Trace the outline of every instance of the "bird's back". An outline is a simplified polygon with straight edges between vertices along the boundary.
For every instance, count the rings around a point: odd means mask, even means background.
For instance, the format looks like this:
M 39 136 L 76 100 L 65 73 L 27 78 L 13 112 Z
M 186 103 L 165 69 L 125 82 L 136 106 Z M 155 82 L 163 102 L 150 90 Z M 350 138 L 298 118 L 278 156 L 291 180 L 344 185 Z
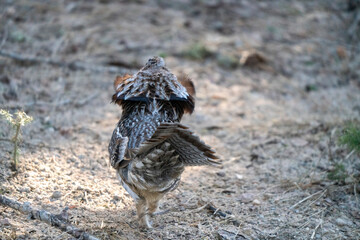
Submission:
M 169 103 L 162 101 L 154 100 L 150 102 L 136 102 L 131 103 L 131 106 L 124 110 L 123 115 L 119 123 L 120 133 L 124 136 L 128 137 L 128 148 L 133 149 L 138 147 L 146 140 L 150 139 L 155 132 L 158 126 L 162 123 L 180 122 L 179 115 L 176 113 L 177 109 Z

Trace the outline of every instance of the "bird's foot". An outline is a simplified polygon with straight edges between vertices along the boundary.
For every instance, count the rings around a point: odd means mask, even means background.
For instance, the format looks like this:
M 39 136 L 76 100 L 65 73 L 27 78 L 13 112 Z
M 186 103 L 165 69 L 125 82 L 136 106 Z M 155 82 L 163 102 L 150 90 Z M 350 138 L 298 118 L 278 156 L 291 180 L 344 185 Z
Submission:
M 150 221 L 149 220 L 149 216 L 147 215 L 142 216 L 139 220 L 139 224 L 141 228 L 150 229 L 152 229 L 153 228 Z

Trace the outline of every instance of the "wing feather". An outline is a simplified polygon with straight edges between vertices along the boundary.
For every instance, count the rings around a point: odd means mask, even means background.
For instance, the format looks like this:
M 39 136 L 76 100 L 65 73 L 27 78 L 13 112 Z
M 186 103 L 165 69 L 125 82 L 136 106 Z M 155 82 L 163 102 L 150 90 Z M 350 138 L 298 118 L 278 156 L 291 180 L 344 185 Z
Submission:
M 124 167 L 129 163 L 129 159 L 126 159 L 125 155 L 126 153 L 128 142 L 128 137 L 122 137 L 118 127 L 114 130 L 114 131 L 110 142 L 108 148 L 109 153 L 110 157 L 110 163 L 112 167 L 116 169 Z
M 167 142 L 171 144 L 172 148 L 179 154 L 179 161 L 183 162 L 184 164 L 189 166 L 204 165 L 216 165 L 221 164 L 215 160 L 220 159 L 215 155 L 215 151 L 211 149 L 211 147 L 207 145 L 196 135 L 187 127 L 179 123 L 162 123 L 157 129 L 151 138 L 140 145 L 138 149 L 135 150 L 137 155 L 147 154 L 150 150 L 163 143 L 163 142 Z

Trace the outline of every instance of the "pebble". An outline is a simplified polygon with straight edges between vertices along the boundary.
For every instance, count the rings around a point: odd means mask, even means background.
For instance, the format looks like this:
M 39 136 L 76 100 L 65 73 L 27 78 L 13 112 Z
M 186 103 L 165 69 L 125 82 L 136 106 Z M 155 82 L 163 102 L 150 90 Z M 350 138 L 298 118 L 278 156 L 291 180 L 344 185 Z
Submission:
M 3 226 L 7 225 L 10 225 L 10 223 L 8 219 L 6 218 L 0 220 L 0 225 L 5 225 Z
M 256 199 L 255 199 L 251 202 L 255 205 L 260 205 L 261 204 L 260 200 Z
M 254 196 L 253 194 L 245 193 L 241 194 L 241 195 L 239 200 L 244 203 L 248 203 L 252 201 Z
M 248 227 L 244 227 L 242 230 L 242 232 L 243 232 L 247 235 L 252 235 L 253 230 L 252 229 Z
M 335 221 L 338 226 L 352 225 L 350 221 L 340 218 L 337 218 L 336 221 Z
M 118 201 L 122 199 L 118 196 L 116 195 L 115 194 L 113 198 L 115 201 Z
M 221 177 L 225 177 L 225 173 L 223 172 L 217 172 L 216 174 Z
M 20 192 L 24 192 L 29 193 L 30 192 L 30 188 L 26 187 L 20 189 L 19 188 Z
M 236 233 L 229 231 L 228 231 L 224 229 L 221 229 L 217 231 L 218 235 L 218 239 L 223 240 L 229 240 L 238 239 L 242 239 L 241 236 Z
M 55 199 L 61 198 L 62 194 L 60 191 L 54 191 L 51 197 Z
M 272 196 L 271 195 L 267 193 L 264 193 L 263 195 L 263 199 L 267 200 L 268 199 Z
M 354 181 L 352 177 L 349 177 L 345 178 L 345 184 L 352 184 Z
M 300 138 L 295 138 L 291 140 L 291 142 L 294 146 L 299 147 L 303 147 L 307 145 L 309 143 L 305 140 Z
M 236 178 L 240 180 L 241 180 L 245 177 L 243 175 L 239 174 L 235 174 Z

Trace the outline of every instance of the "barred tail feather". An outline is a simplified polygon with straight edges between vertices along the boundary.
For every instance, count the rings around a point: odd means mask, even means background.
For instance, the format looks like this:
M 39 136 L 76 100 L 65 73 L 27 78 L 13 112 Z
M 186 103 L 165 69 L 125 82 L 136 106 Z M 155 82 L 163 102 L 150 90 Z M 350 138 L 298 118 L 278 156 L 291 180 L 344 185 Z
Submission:
M 187 127 L 179 123 L 162 123 L 157 129 L 151 138 L 140 145 L 140 146 L 136 151 L 136 155 L 145 155 L 153 149 L 159 145 L 165 142 L 170 143 L 172 147 L 177 153 L 179 155 L 179 159 L 185 166 L 208 165 L 217 165 L 221 164 L 216 160 L 220 159 L 215 155 L 215 151 L 211 149 L 211 147 L 207 145 Z

